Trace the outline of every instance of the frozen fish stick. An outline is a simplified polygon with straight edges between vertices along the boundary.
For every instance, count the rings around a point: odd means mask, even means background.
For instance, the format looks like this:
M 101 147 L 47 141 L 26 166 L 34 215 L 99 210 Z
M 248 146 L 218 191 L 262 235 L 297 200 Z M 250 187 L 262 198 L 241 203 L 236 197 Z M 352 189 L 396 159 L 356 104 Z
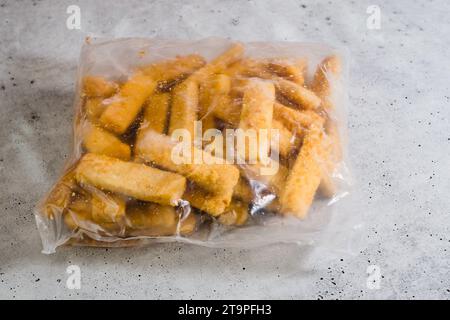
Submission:
M 89 153 L 84 156 L 80 161 L 76 169 L 76 179 L 80 184 L 92 186 L 100 189 L 114 192 L 133 197 L 139 200 L 150 201 L 165 205 L 176 205 L 185 190 L 186 182 L 185 178 L 177 174 L 164 171 L 141 164 L 128 162 L 106 156 Z
M 129 145 L 125 144 L 121 140 L 111 133 L 105 130 L 94 125 L 90 125 L 85 136 L 84 135 L 83 144 L 88 152 L 93 153 L 100 154 L 124 160 L 129 160 L 131 152 Z
M 127 233 L 130 235 L 139 236 L 166 236 L 173 235 L 176 231 L 178 215 L 174 207 L 156 204 L 157 203 L 138 203 L 127 208 L 126 217 L 126 224 L 129 229 Z
M 91 232 L 98 233 L 99 231 L 104 232 L 108 234 L 119 235 L 123 229 L 123 224 L 101 219 L 98 220 L 94 219 L 93 212 L 93 200 L 88 194 L 88 197 L 84 196 L 76 195 L 72 200 L 65 213 L 64 220 L 69 229 L 73 230 L 80 228 Z
M 285 126 L 280 121 L 273 119 L 272 122 L 272 129 L 277 130 L 277 131 L 279 135 L 279 142 L 278 151 L 281 156 L 286 157 L 288 156 L 290 152 L 296 148 L 299 143 L 299 134 L 294 134 Z
M 92 222 L 91 208 L 91 204 L 90 200 L 82 198 L 74 198 L 69 205 L 65 213 L 64 217 L 64 221 L 66 225 L 69 229 L 74 230 L 78 228 L 86 225 L 90 222 Z
M 169 112 L 170 102 L 170 93 L 154 93 L 149 99 L 147 104 L 144 108 L 144 115 L 143 122 L 141 126 L 143 128 L 148 128 L 162 134 L 165 132 L 166 123 Z
M 251 129 L 256 130 L 256 134 L 258 139 L 258 146 L 262 139 L 260 129 L 266 129 L 268 134 L 270 132 L 272 123 L 273 107 L 275 100 L 275 90 L 273 84 L 268 82 L 256 80 L 252 80 L 247 86 L 244 94 L 241 113 L 240 116 L 239 128 L 245 131 Z M 248 159 L 249 153 L 247 149 L 244 159 Z M 268 146 L 270 148 L 270 140 Z
M 245 70 L 245 66 L 242 62 L 242 60 L 237 60 L 236 62 L 232 63 L 229 65 L 227 67 L 223 72 L 223 73 L 232 78 L 235 78 L 241 76 Z
M 281 194 L 284 188 L 288 174 L 288 169 L 283 165 L 272 160 L 268 165 L 259 164 L 253 165 L 246 165 L 244 168 L 244 173 L 248 179 L 255 180 L 265 184 L 274 190 L 277 195 Z M 273 170 L 263 171 L 264 168 L 267 169 L 273 168 Z
M 231 76 L 236 77 L 242 76 L 247 77 L 257 77 L 263 79 L 276 81 L 279 79 L 285 79 L 303 87 L 304 81 L 304 75 L 306 64 L 305 60 L 292 61 L 287 59 L 251 59 L 247 58 L 238 61 L 227 68 L 225 73 Z
M 248 78 L 239 76 L 232 78 L 230 93 L 231 97 L 237 100 L 242 100 L 246 87 L 251 80 Z
M 199 117 L 202 121 L 202 130 L 204 134 L 208 129 L 212 129 L 216 127 L 215 120 L 214 110 L 215 106 L 222 97 L 228 95 L 231 85 L 231 79 L 227 75 L 221 74 L 216 74 L 218 75 L 213 75 L 209 81 L 203 83 L 200 87 L 200 103 Z
M 254 80 L 248 85 L 244 95 L 242 108 L 240 118 L 239 128 L 244 130 L 249 129 L 271 129 L 272 116 L 273 112 L 273 106 L 275 99 L 275 93 L 273 85 L 268 82 Z
M 127 208 L 126 221 L 127 219 L 128 234 L 135 236 L 168 236 L 176 234 L 178 230 L 183 235 L 190 234 L 195 230 L 197 222 L 195 214 L 191 213 L 180 221 L 180 216 L 174 207 L 160 205 L 153 203 L 138 203 Z
M 249 214 L 248 213 L 248 204 L 237 200 L 233 200 L 226 210 L 226 211 L 219 216 L 218 220 L 221 224 L 228 225 L 234 225 L 239 226 L 244 224 L 248 219 Z
M 195 82 L 188 79 L 183 82 L 173 89 L 172 103 L 168 133 L 170 136 L 176 129 L 183 129 L 188 131 L 193 139 L 194 135 L 194 124 L 197 119 L 199 98 L 198 93 L 198 84 Z
M 225 69 L 227 66 L 241 58 L 243 54 L 244 50 L 244 49 L 243 45 L 239 43 L 234 43 L 230 48 L 220 55 L 214 59 L 211 63 L 214 67 L 214 72 L 220 72 L 220 71 Z
M 227 66 L 238 60 L 242 57 L 244 50 L 243 44 L 237 43 L 233 45 L 223 53 L 207 64 L 202 68 L 193 73 L 191 79 L 200 83 L 206 81 L 209 76 L 215 73 L 223 73 Z
M 94 97 L 92 98 L 88 98 L 85 103 L 84 108 L 87 118 L 91 123 L 93 123 L 97 124 L 101 115 L 105 109 L 107 107 L 106 106 L 103 102 L 103 98 Z
M 306 60 L 300 59 L 294 61 L 287 59 L 269 59 L 266 63 L 266 68 L 272 73 L 287 80 L 291 81 L 298 85 L 303 86 L 304 84 L 304 76 L 306 65 Z
M 231 79 L 229 76 L 222 74 L 212 75 L 210 80 L 206 82 L 201 84 L 200 89 L 200 102 L 199 100 L 200 107 L 199 118 L 206 116 L 209 112 L 212 104 L 219 96 L 228 94 L 230 90 L 231 86 Z
M 269 80 L 276 80 L 279 78 L 283 78 L 292 82 L 298 85 L 304 85 L 304 76 L 306 65 L 306 61 L 302 59 L 296 61 L 294 60 L 276 58 L 268 59 L 251 59 L 247 58 L 236 62 L 226 70 L 227 73 L 235 77 L 239 76 L 252 77 L 256 77 Z
M 111 82 L 100 76 L 86 76 L 83 80 L 83 94 L 89 97 L 101 97 L 105 98 L 109 97 L 115 93 L 118 87 L 115 83 Z
M 198 164 L 193 162 L 177 164 L 172 158 L 172 150 L 178 144 L 172 140 L 169 136 L 161 135 L 148 129 L 140 138 L 136 146 L 135 152 L 136 156 L 163 168 L 175 172 L 184 176 L 188 179 L 194 182 L 206 190 L 215 193 L 222 193 L 229 194 L 237 183 L 239 176 L 239 171 L 234 165 L 228 164 L 220 164 L 219 160 L 209 153 L 199 149 L 195 150 L 202 158 L 202 162 Z M 194 156 L 192 151 L 192 158 Z
M 331 56 L 324 59 L 318 66 L 311 86 L 313 90 L 322 100 L 322 105 L 325 110 L 329 111 L 334 108 L 334 104 L 332 100 L 332 81 L 340 76 L 342 71 L 341 59 L 337 56 Z M 330 198 L 336 194 L 336 186 L 331 175 L 335 169 L 337 162 L 342 161 L 342 152 L 338 129 L 334 121 L 330 118 L 326 120 L 325 128 L 327 135 L 330 139 L 330 145 L 327 162 L 319 189 L 320 195 Z
M 285 126 L 292 132 L 298 132 L 303 129 L 309 128 L 313 124 L 319 124 L 323 125 L 324 119 L 314 112 L 310 110 L 296 110 L 279 103 L 275 101 L 274 107 L 273 118 L 281 122 Z
M 227 193 L 213 194 L 202 189 L 196 186 L 192 186 L 188 188 L 183 196 L 183 199 L 189 202 L 191 206 L 204 211 L 213 216 L 217 216 L 224 212 L 230 203 L 232 198 L 232 191 Z
M 195 54 L 190 54 L 192 55 L 179 56 L 173 59 L 165 60 L 160 62 L 156 62 L 150 65 L 143 68 L 143 72 L 159 82 L 159 86 L 163 86 L 172 82 L 175 82 L 184 79 L 198 69 L 205 65 L 205 61 L 203 57 L 199 55 Z
M 236 127 L 238 126 L 240 120 L 241 108 L 241 102 L 237 99 L 233 99 L 227 95 L 223 95 L 216 100 L 212 107 L 215 118 L 216 117 L 223 121 L 228 123 Z
M 240 69 L 237 69 L 237 73 L 236 76 L 253 77 L 269 80 L 274 78 L 273 74 L 269 71 L 266 64 L 263 60 L 245 58 L 237 62 L 240 66 Z
M 322 151 L 322 144 L 323 134 L 321 130 L 318 126 L 313 126 L 305 135 L 302 147 L 298 156 L 289 174 L 283 191 L 280 198 L 281 212 L 288 215 L 294 215 L 300 218 L 305 218 L 314 198 L 316 192 L 322 177 L 321 163 Z
M 75 180 L 75 176 L 73 171 L 74 170 L 70 171 L 64 176 L 58 182 L 51 191 L 44 203 L 44 211 L 49 219 L 54 219 L 56 215 L 61 214 L 63 212 L 70 202 L 72 193 L 76 183 Z
M 94 190 L 91 192 L 92 198 L 92 216 L 93 220 L 102 223 L 116 223 L 120 224 L 124 218 L 125 214 L 126 201 L 124 197 L 120 195 L 110 193 L 106 193 L 92 188 Z
M 147 98 L 152 94 L 156 86 L 156 82 L 151 78 L 141 73 L 136 73 L 124 84 L 118 94 L 111 98 L 111 102 L 102 114 L 100 118 L 100 122 L 105 128 L 118 134 L 123 134 L 133 122 L 141 110 L 142 107 Z
M 278 92 L 289 100 L 297 105 L 301 108 L 309 110 L 315 110 L 319 107 L 321 103 L 321 99 L 312 91 L 308 89 L 293 82 L 280 78 L 275 81 L 275 86 Z
M 333 104 L 330 98 L 331 94 L 331 81 L 335 78 L 339 77 L 342 71 L 341 61 L 338 56 L 331 56 L 324 59 L 319 65 L 315 73 L 311 87 L 314 92 L 322 99 L 322 103 L 325 109 L 328 110 L 333 108 Z

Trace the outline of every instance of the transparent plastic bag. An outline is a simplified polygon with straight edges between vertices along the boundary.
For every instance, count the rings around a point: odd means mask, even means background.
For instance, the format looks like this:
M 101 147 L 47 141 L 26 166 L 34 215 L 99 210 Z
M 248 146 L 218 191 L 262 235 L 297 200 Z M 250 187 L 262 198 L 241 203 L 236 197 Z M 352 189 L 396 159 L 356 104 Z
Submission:
M 76 91 L 73 153 L 65 168 L 63 175 L 36 208 L 35 214 L 45 253 L 52 253 L 62 244 L 109 247 L 141 245 L 150 242 L 179 241 L 208 246 L 229 247 L 248 247 L 280 242 L 312 243 L 329 222 L 333 204 L 348 194 L 351 182 L 346 164 L 346 135 L 347 75 L 346 54 L 326 45 L 285 42 L 268 42 L 241 43 L 215 38 L 192 41 L 129 38 L 109 41 L 87 41 L 81 52 Z

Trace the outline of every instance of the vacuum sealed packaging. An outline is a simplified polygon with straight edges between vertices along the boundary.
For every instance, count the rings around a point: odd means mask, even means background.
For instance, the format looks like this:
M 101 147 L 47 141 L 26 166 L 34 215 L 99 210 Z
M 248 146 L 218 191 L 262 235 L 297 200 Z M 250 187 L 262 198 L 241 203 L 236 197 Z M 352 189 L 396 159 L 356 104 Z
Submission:
M 284 42 L 270 43 L 243 43 L 214 38 L 195 41 L 182 41 L 130 38 L 95 43 L 89 40 L 82 48 L 76 89 L 73 153 L 61 177 L 36 208 L 35 214 L 45 253 L 52 253 L 59 245 L 116 246 L 133 246 L 151 242 L 179 241 L 209 246 L 229 246 L 246 247 L 278 242 L 309 242 L 329 222 L 332 205 L 348 193 L 349 183 L 345 149 L 346 123 L 346 62 L 344 53 L 325 45 Z

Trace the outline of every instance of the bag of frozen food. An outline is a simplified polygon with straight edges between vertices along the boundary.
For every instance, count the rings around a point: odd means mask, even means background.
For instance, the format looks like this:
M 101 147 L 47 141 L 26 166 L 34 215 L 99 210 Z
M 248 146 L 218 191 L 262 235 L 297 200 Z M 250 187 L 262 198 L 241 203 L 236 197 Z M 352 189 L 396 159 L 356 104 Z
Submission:
M 59 245 L 114 246 L 135 246 L 151 242 L 178 241 L 208 246 L 230 246 L 247 247 L 279 242 L 310 243 L 321 228 L 329 223 L 332 206 L 349 191 L 349 178 L 346 162 L 346 54 L 326 45 L 284 42 L 268 43 L 264 42 L 244 43 L 214 38 L 195 41 L 182 41 L 132 38 L 107 41 L 89 41 L 82 47 L 76 89 L 73 152 L 60 178 L 36 208 L 35 214 L 45 253 L 53 253 Z

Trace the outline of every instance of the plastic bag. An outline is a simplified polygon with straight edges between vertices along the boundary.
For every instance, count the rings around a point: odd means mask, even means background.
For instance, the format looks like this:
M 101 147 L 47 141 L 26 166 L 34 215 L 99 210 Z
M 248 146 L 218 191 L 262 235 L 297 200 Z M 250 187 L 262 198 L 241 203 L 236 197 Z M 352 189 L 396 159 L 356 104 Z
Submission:
M 284 42 L 240 43 L 222 39 L 212 38 L 196 41 L 181 41 L 131 38 L 94 43 L 90 39 L 82 48 L 76 88 L 73 155 L 67 164 L 63 175 L 36 208 L 35 214 L 45 253 L 52 253 L 62 244 L 97 246 L 133 246 L 155 241 L 160 242 L 179 241 L 208 246 L 231 247 L 248 247 L 280 242 L 312 243 L 330 219 L 332 205 L 348 193 L 350 184 L 346 161 L 346 92 L 347 70 L 345 54 L 325 45 Z

